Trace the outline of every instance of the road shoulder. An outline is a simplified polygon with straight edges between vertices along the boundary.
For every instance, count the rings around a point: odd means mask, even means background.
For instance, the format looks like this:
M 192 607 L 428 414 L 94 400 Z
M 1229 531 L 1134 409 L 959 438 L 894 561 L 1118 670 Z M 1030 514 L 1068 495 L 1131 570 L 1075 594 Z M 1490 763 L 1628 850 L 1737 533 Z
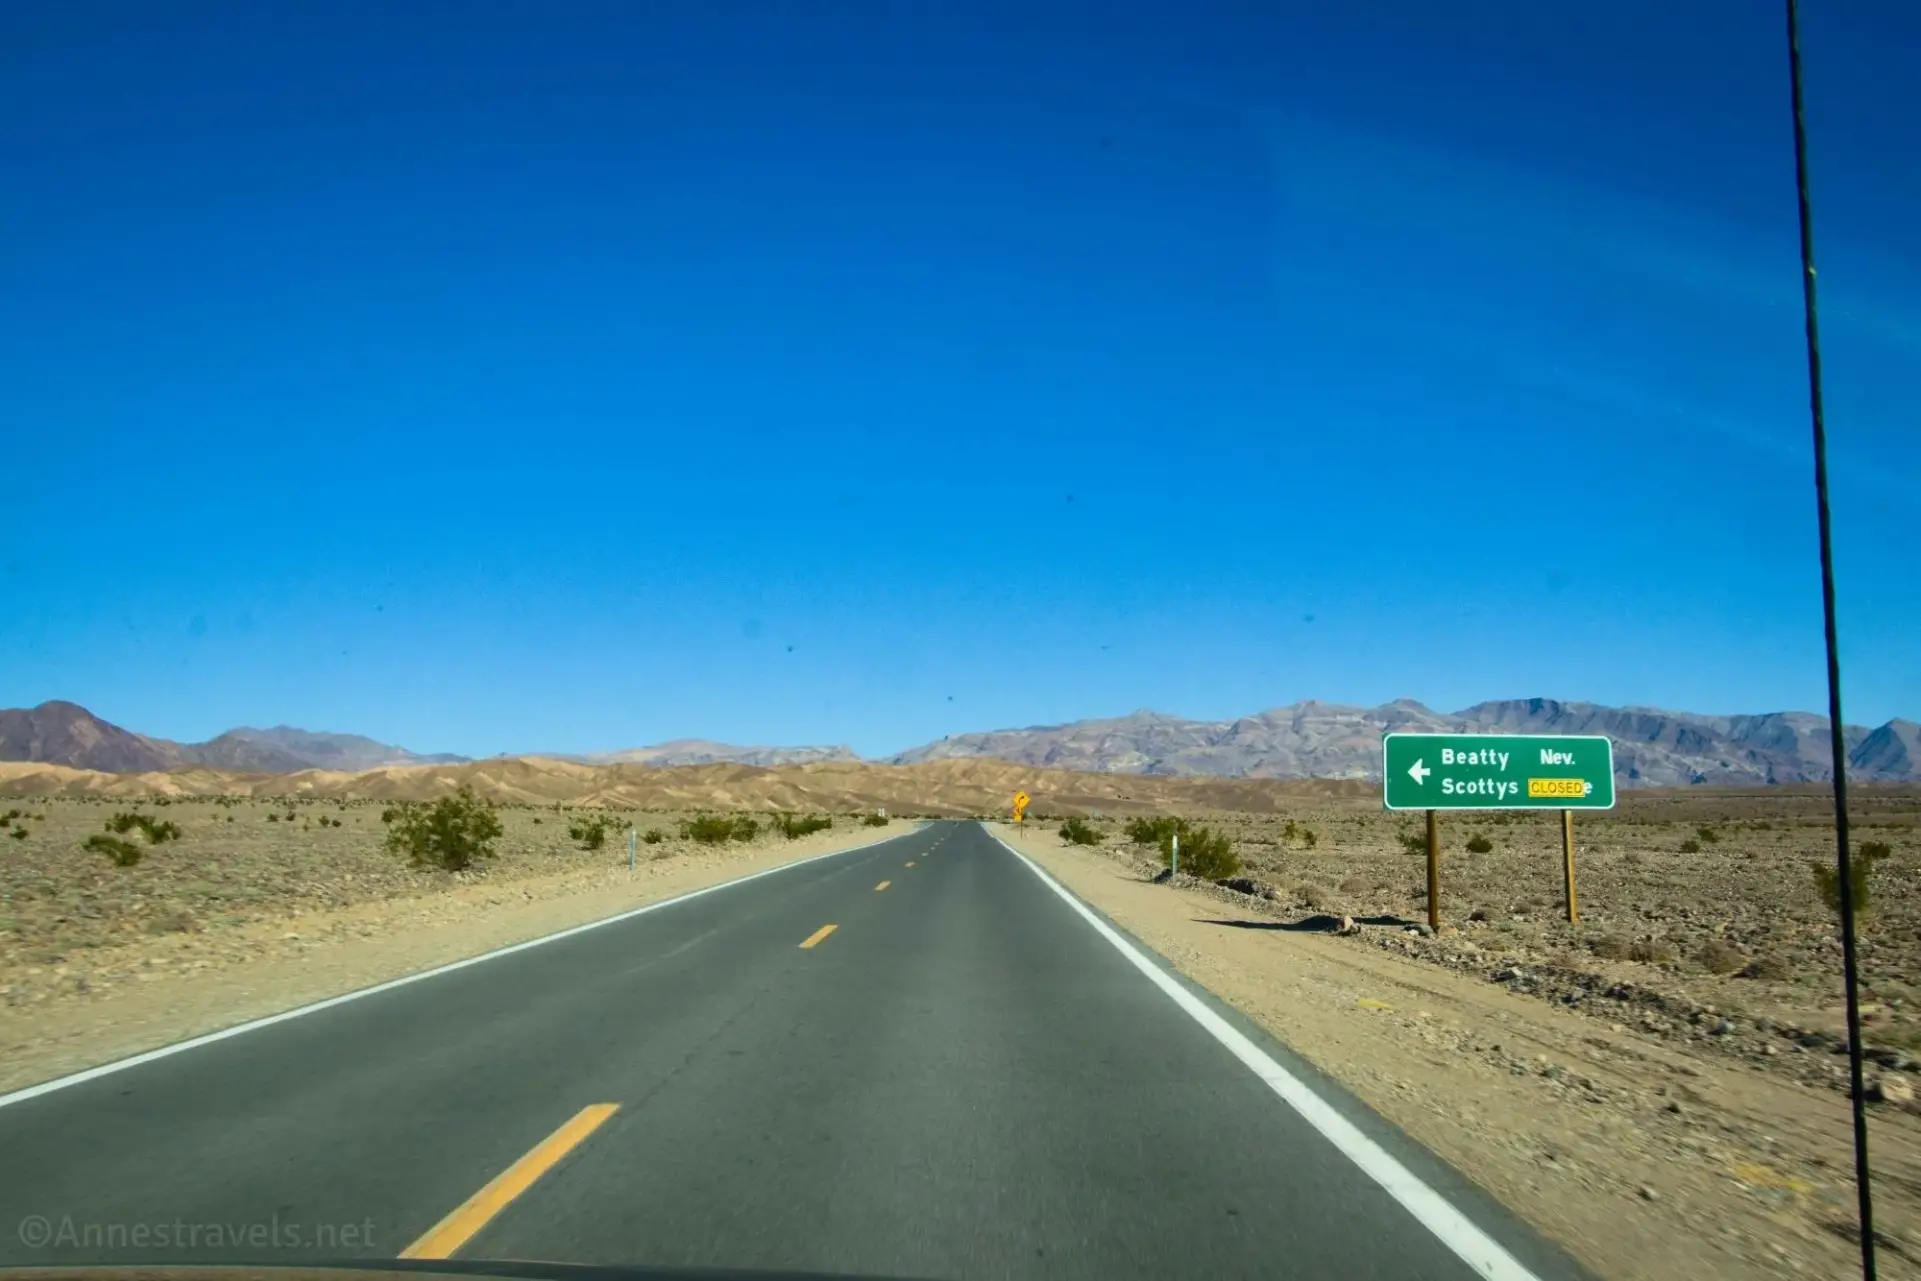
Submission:
M 69 985 L 60 1000 L 9 1009 L 0 1024 L 0 1091 L 14 1090 L 622 914 L 636 908 L 822 855 L 867 846 L 918 830 L 918 822 L 894 819 L 886 828 L 832 832 L 742 851 L 692 853 L 639 864 L 631 876 L 624 865 L 503 881 L 482 880 L 412 896 L 253 922 L 232 931 L 218 949 L 198 948 L 184 965 L 175 953 L 194 940 L 151 940 L 91 958 L 93 967 L 131 973 L 133 980 L 95 995 L 83 984 Z
M 994 829 L 1072 892 L 1349 1091 L 1598 1274 L 1607 1277 L 1838 1275 L 1859 1263 L 1844 1230 L 1853 1217 L 1845 1101 L 1678 1052 L 1658 1041 L 1351 940 L 1298 929 L 1199 893 L 1150 884 L 1129 860 L 1064 845 L 1052 832 Z M 1889 1250 L 1884 1275 L 1918 1275 L 1912 1252 L 1902 1251 L 1914 1222 L 1913 1176 L 1921 1148 L 1911 1120 L 1896 1117 L 1881 1137 Z

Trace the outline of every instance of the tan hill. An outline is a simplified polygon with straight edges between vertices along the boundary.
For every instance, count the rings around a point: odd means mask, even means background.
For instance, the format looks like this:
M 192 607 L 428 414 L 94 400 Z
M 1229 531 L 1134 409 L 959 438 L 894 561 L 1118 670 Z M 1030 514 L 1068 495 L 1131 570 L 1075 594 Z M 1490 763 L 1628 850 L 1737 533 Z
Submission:
M 285 774 L 232 772 L 196 765 L 167 771 L 115 774 L 51 764 L 0 762 L 0 795 L 98 797 L 185 796 L 308 797 L 377 800 L 428 800 L 466 786 L 495 801 L 647 809 L 848 810 L 886 808 L 890 813 L 954 816 L 1003 813 L 1018 789 L 1030 793 L 1036 815 L 1186 811 L 1273 812 L 1306 798 L 1361 798 L 1373 795 L 1376 787 L 1360 781 L 1169 778 L 1043 770 L 996 760 L 949 760 L 908 767 L 837 761 L 768 768 L 730 763 L 660 768 L 626 764 L 597 766 L 551 758 L 498 758 L 456 766 L 392 767 L 354 773 L 314 770 Z
M 120 773 L 137 773 L 199 764 L 227 770 L 285 773 L 314 768 L 356 771 L 384 765 L 464 762 L 468 758 L 456 756 L 424 756 L 359 735 L 312 732 L 282 725 L 270 729 L 236 728 L 203 743 L 181 743 L 137 734 L 98 717 L 77 704 L 54 700 L 29 709 L 0 709 L 0 761 L 29 761 Z
M 1809 713 L 1717 716 L 1541 699 L 1487 701 L 1454 713 L 1436 712 L 1411 699 L 1365 708 L 1308 701 L 1228 721 L 1193 721 L 1144 710 L 1124 717 L 953 736 L 889 758 L 895 764 L 990 757 L 1042 767 L 1161 776 L 1378 779 L 1384 733 L 1451 731 L 1556 734 L 1604 734 L 1613 739 L 1618 780 L 1628 786 L 1745 786 L 1824 782 L 1833 777 L 1827 720 Z M 1851 775 L 1865 782 L 1921 781 L 1921 749 L 1913 722 L 1896 720 L 1874 731 L 1849 726 L 1844 733 Z

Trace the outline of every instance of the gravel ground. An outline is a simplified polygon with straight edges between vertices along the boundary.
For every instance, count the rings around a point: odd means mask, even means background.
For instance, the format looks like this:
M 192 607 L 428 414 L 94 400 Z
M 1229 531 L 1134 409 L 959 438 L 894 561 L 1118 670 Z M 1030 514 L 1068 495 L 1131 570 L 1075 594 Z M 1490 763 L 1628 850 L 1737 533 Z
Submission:
M 0 1089 L 10 1089 L 547 933 L 791 859 L 900 834 L 915 825 L 903 820 L 875 829 L 841 815 L 833 829 L 790 841 L 765 829 L 750 842 L 708 848 L 679 838 L 677 813 L 614 812 L 603 849 L 581 850 L 567 828 L 593 811 L 505 808 L 497 856 L 473 873 L 419 872 L 385 848 L 379 804 L 146 803 L 139 812 L 179 824 L 181 838 L 150 847 L 135 831 L 126 835 L 144 850 L 139 864 L 124 868 L 80 845 L 126 804 L 46 801 L 0 808 L 26 811 L 7 820 L 30 832 L 23 840 L 0 836 Z M 667 834 L 657 845 L 640 844 L 637 873 L 627 872 L 626 823 Z
M 1555 921 L 1561 894 L 1558 821 L 1444 823 L 1443 932 L 1425 936 L 1424 862 L 1399 846 L 1408 818 L 1358 807 L 1305 809 L 1289 817 L 1197 816 L 1234 834 L 1247 857 L 1245 892 L 1182 877 L 1169 886 L 1152 850 L 1130 844 L 1111 820 L 1101 847 L 1068 846 L 1048 823 L 1015 838 L 1053 873 L 1196 979 L 1246 1012 L 1607 1277 L 1844 1275 L 1854 1267 L 1852 1157 L 1840 1029 L 1839 960 L 1807 863 L 1823 852 L 1817 800 L 1797 815 L 1632 807 L 1578 824 L 1582 924 Z M 1866 1039 L 1880 1060 L 1869 1068 L 1893 1100 L 1916 1094 L 1910 982 L 1921 982 L 1921 939 L 1915 935 L 1914 797 L 1871 813 L 1862 840 L 1888 839 L 1897 852 L 1875 872 L 1877 901 L 1863 965 L 1875 1012 Z M 1882 1275 L 1921 1277 L 1921 1118 L 1911 1101 L 1871 1103 Z M 1711 940 L 1780 962 L 1779 978 L 1716 973 L 1696 959 Z M 1601 959 L 1592 949 L 1602 938 L 1671 945 L 1674 959 Z M 1459 848 L 1477 830 L 1496 846 L 1480 856 Z M 1341 916 L 1371 923 L 1339 936 Z M 1707 853 L 1679 853 L 1689 836 Z

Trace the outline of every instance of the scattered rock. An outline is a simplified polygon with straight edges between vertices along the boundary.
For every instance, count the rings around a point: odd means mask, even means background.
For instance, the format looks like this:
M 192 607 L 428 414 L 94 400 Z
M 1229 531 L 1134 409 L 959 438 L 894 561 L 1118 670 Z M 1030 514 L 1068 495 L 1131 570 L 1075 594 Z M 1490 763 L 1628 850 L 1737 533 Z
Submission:
M 1884 1074 L 1867 1084 L 1867 1096 L 1870 1100 L 1901 1106 L 1911 1104 L 1915 1098 L 1914 1086 L 1904 1076 L 1896 1074 Z

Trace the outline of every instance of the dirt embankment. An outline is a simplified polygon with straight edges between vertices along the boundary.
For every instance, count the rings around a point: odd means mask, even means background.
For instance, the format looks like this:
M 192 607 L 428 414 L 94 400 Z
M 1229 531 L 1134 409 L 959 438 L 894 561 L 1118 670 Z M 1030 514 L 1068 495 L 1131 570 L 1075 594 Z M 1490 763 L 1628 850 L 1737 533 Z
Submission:
M 1420 861 L 1403 850 L 1396 816 L 1336 806 L 1272 820 L 1214 816 L 1238 837 L 1257 896 L 1196 882 L 1154 883 L 1159 861 L 1112 825 L 1101 847 L 1069 846 L 1048 826 L 1009 837 L 1075 892 L 1266 1028 L 1608 1278 L 1839 1276 L 1858 1268 L 1845 1057 L 1834 1053 L 1839 969 L 1806 863 L 1819 855 L 1821 829 L 1786 796 L 1772 817 L 1651 808 L 1584 825 L 1583 888 L 1592 915 L 1580 927 L 1557 922 L 1560 864 L 1547 821 L 1491 829 L 1503 838 L 1486 857 L 1460 852 L 1469 825 L 1454 833 L 1442 875 L 1447 924 L 1437 938 L 1407 928 L 1426 919 Z M 1899 851 L 1882 869 L 1867 975 L 1876 1013 L 1869 1040 L 1883 1052 L 1872 1070 L 1896 1099 L 1913 1093 L 1909 983 L 1921 982 L 1913 909 L 1920 883 Z M 1921 1114 L 1895 1101 L 1871 1104 L 1882 1275 L 1921 1277 Z M 1775 962 L 1756 979 L 1698 961 L 1714 940 Z M 1870 816 L 1868 831 L 1912 851 L 1911 811 Z M 1594 955 L 1593 939 L 1646 945 L 1617 960 Z M 1372 923 L 1347 937 L 1327 929 L 1343 913 Z M 1683 839 L 1717 851 L 1705 858 L 1678 852 Z
M 583 849 L 567 830 L 586 811 L 503 809 L 505 832 L 485 870 L 471 875 L 416 871 L 384 846 L 379 806 L 180 802 L 142 811 L 181 826 L 179 839 L 145 848 L 139 864 L 126 868 L 80 846 L 117 807 L 66 801 L 11 804 L 6 830 L 28 830 L 26 838 L 0 840 L 0 1091 L 29 1084 L 536 937 L 792 860 L 902 834 L 916 825 L 905 819 L 870 828 L 842 815 L 833 829 L 789 841 L 765 829 L 750 842 L 704 847 L 680 837 L 674 814 L 607 815 L 662 834 L 658 844 L 639 843 L 631 876 L 625 825 L 609 832 L 601 849 Z

